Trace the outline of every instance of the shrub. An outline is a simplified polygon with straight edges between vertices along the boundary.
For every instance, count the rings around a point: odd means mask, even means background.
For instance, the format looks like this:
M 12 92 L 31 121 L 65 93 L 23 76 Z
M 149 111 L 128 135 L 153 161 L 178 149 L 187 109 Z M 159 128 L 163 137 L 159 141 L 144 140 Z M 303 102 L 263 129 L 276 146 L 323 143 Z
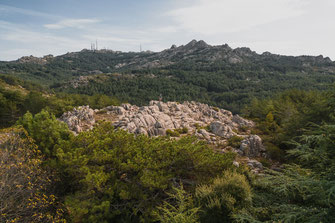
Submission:
M 166 131 L 166 135 L 173 137 L 179 137 L 180 135 L 180 133 L 179 132 L 175 130 L 167 129 Z
M 225 170 L 231 168 L 235 155 L 231 153 L 223 154 L 216 153 L 203 142 L 198 141 L 195 137 L 183 137 L 178 140 L 172 140 L 165 137 L 150 138 L 143 135 L 136 136 L 121 130 L 114 130 L 109 123 L 102 123 L 90 132 L 82 132 L 69 143 L 64 143 L 58 150 L 58 157 L 62 166 L 71 179 L 72 187 L 74 191 L 66 197 L 66 203 L 74 222 L 108 222 L 137 221 L 141 220 L 147 222 L 151 221 L 153 211 L 166 197 L 166 192 L 170 192 L 172 187 L 177 182 L 181 182 L 191 190 L 196 184 L 206 182 L 210 179 L 217 176 Z
M 201 126 L 197 123 L 195 123 L 194 126 L 197 130 L 200 129 Z
M 282 160 L 285 158 L 285 152 L 283 151 L 277 146 L 269 142 L 264 142 L 264 147 L 265 145 L 266 150 L 270 157 L 272 159 L 281 161 Z
M 188 132 L 188 128 L 187 127 L 183 127 L 183 128 L 176 129 L 175 131 L 176 131 L 181 134 L 187 134 Z
M 65 222 L 62 216 L 63 210 L 57 201 L 56 197 L 51 193 L 52 187 L 52 180 L 53 174 L 44 170 L 42 163 L 42 156 L 33 141 L 23 129 L 13 128 L 0 131 L 0 198 L 1 202 L 0 209 L 0 222 Z
M 264 167 L 269 168 L 271 167 L 271 162 L 269 160 L 262 157 L 262 158 L 259 159 L 259 161 Z
M 159 206 L 154 213 L 156 220 L 162 223 L 195 223 L 199 222 L 199 208 L 194 206 L 193 198 L 183 189 L 183 187 L 179 188 L 173 187 L 173 193 L 168 193 L 169 197 L 169 202 L 165 201 L 163 205 Z
M 209 132 L 211 132 L 210 125 L 202 126 L 201 126 L 197 123 L 195 123 L 194 126 L 196 129 L 198 133 L 200 129 L 204 129 Z
M 210 125 L 208 125 L 204 127 L 205 130 L 209 132 L 211 132 L 211 130 Z
M 247 126 L 240 126 L 240 131 L 245 132 L 247 132 L 249 129 L 249 127 Z
M 238 148 L 240 146 L 241 142 L 243 139 L 243 137 L 235 136 L 231 136 L 233 137 L 229 138 L 227 142 L 228 142 L 228 146 L 235 147 L 233 148 Z
M 17 123 L 18 125 L 22 125 L 40 148 L 44 155 L 48 157 L 53 157 L 56 151 L 54 149 L 61 141 L 68 140 L 72 137 L 72 133 L 68 129 L 66 124 L 57 120 L 55 116 L 44 110 L 34 116 L 28 111 Z
M 196 188 L 195 197 L 202 210 L 201 217 L 202 222 L 232 222 L 232 215 L 247 207 L 251 204 L 251 189 L 249 184 L 245 176 L 241 174 L 234 172 L 225 171 L 222 177 L 214 179 L 212 184 L 200 186 Z

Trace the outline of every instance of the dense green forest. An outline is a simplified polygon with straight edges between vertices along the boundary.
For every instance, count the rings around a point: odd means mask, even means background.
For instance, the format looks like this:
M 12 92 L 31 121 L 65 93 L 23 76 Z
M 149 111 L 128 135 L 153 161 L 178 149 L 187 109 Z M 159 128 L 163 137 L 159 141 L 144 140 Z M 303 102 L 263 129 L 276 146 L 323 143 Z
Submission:
M 158 222 L 173 223 L 212 222 L 321 222 L 330 223 L 335 222 L 335 107 L 334 64 L 324 57 L 287 57 L 269 54 L 259 55 L 245 48 L 233 50 L 224 46 L 213 48 L 198 42 L 177 48 L 184 54 L 171 49 L 158 53 L 131 53 L 82 51 L 50 59 L 47 63 L 0 62 L 0 197 L 0 222 Z M 89 105 L 93 108 L 101 108 L 126 102 L 142 105 L 153 99 L 158 99 L 161 94 L 165 101 L 193 100 L 232 110 L 247 118 L 255 121 L 256 125 L 250 132 L 261 136 L 268 156 L 259 159 L 266 169 L 260 174 L 254 174 L 247 165 L 234 165 L 237 154 L 233 152 L 219 153 L 213 147 L 191 135 L 176 139 L 170 136 L 150 137 L 132 134 L 112 127 L 109 122 L 99 122 L 92 130 L 75 134 L 69 130 L 67 125 L 56 118 L 79 105 Z M 222 51 L 244 62 L 230 64 L 229 59 L 209 60 L 208 55 Z M 158 66 L 145 65 L 154 62 L 159 58 Z M 276 162 L 279 167 L 275 169 L 267 168 Z M 197 46 L 196 50 L 188 54 L 187 49 Z M 121 63 L 127 64 L 118 68 L 114 67 Z
M 299 73 L 294 73 L 282 74 L 278 72 L 268 73 L 264 72 L 233 70 L 212 72 L 193 70 L 187 71 L 176 69 L 170 70 L 148 70 L 140 72 L 136 71 L 131 75 L 123 75 L 119 76 L 111 75 L 99 75 L 89 81 L 89 83 L 75 88 L 71 87 L 64 89 L 64 92 L 86 94 L 92 95 L 100 93 L 116 97 L 123 101 L 127 101 L 133 104 L 144 105 L 151 100 L 158 99 L 161 94 L 165 101 L 189 101 L 193 100 L 228 109 L 236 113 L 240 113 L 242 108 L 254 98 L 264 98 L 272 96 L 276 93 L 292 88 L 308 90 L 316 89 L 321 90 L 328 89 L 335 79 L 335 76 L 323 76 L 319 74 L 303 75 Z M 154 77 L 148 76 L 155 73 Z

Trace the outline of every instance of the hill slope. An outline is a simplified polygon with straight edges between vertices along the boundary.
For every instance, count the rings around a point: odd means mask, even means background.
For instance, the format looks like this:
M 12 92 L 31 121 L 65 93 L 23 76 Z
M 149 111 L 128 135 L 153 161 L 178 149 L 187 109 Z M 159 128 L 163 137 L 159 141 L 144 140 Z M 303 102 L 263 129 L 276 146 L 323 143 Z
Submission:
M 293 88 L 305 89 L 309 90 L 314 89 L 325 90 L 335 81 L 335 63 L 327 57 L 300 56 L 298 57 L 277 55 L 269 53 L 258 54 L 248 48 L 239 48 L 233 49 L 227 45 L 211 46 L 202 41 L 193 40 L 189 43 L 178 47 L 174 46 L 160 52 L 123 52 L 107 50 L 100 50 L 96 51 L 84 50 L 55 57 L 49 55 L 42 58 L 24 57 L 12 62 L 0 62 L 0 73 L 8 74 L 24 79 L 36 82 L 50 87 L 56 91 L 93 95 L 99 93 L 110 95 L 131 103 L 139 105 L 147 104 L 151 100 L 157 100 L 161 94 L 164 101 L 177 101 L 194 100 L 229 109 L 235 112 L 239 112 L 245 103 L 249 103 L 252 97 L 263 97 L 270 96 L 274 93 Z

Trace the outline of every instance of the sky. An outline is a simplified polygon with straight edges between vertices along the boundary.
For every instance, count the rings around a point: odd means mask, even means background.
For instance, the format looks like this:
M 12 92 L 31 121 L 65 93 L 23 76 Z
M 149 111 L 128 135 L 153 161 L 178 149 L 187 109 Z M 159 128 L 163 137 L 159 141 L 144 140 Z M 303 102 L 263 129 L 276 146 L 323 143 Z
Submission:
M 209 44 L 214 45 L 227 44 L 234 48 L 239 47 L 248 47 L 259 53 L 267 52 L 286 55 L 322 55 L 335 61 L 335 0 L 329 0 L 121 0 L 0 0 L 0 60 L 7 61 L 30 55 L 41 57 L 49 54 L 58 55 L 90 48 L 91 43 L 98 41 L 98 47 L 122 51 L 139 51 L 141 46 L 143 50 L 160 51 L 174 45 L 184 45 L 194 39 L 203 40 Z

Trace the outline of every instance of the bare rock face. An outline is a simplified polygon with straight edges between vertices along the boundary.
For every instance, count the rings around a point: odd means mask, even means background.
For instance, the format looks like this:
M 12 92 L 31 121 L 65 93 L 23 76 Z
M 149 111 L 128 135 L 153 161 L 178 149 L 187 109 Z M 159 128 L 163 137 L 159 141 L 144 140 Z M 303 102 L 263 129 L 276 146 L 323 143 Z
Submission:
M 259 161 L 251 159 L 250 158 L 247 162 L 247 164 L 251 169 L 252 172 L 256 174 L 260 174 L 258 173 L 262 172 L 263 168 L 262 162 L 261 164 Z
M 150 136 L 155 136 L 166 135 L 167 130 L 176 130 L 187 129 L 187 134 L 195 135 L 200 139 L 206 140 L 210 144 L 222 145 L 230 138 L 234 136 L 238 136 L 243 138 L 240 147 L 234 149 L 243 156 L 254 157 L 261 156 L 264 151 L 261 138 L 256 135 L 251 135 L 244 133 L 246 135 L 239 135 L 237 130 L 253 127 L 254 123 L 228 111 L 197 102 L 185 102 L 181 104 L 176 102 L 171 102 L 151 101 L 148 106 L 139 107 L 135 105 L 128 104 L 124 104 L 120 106 L 109 106 L 100 110 L 92 110 L 87 106 L 83 106 L 76 108 L 72 111 L 64 113 L 60 120 L 65 122 L 70 127 L 68 128 L 76 133 L 87 130 L 92 129 L 95 122 L 95 117 L 99 118 L 99 115 L 104 114 L 108 121 L 111 121 L 113 126 L 137 134 L 144 134 Z
M 93 109 L 89 108 L 89 106 L 81 106 L 77 108 L 75 108 L 71 111 L 65 113 L 61 116 L 59 120 L 65 122 L 68 126 L 70 130 L 76 133 L 83 131 L 92 129 L 94 124 L 95 124 L 95 120 L 94 115 L 95 113 Z
M 210 124 L 211 133 L 212 131 L 215 135 L 220 136 L 226 138 L 230 138 L 235 135 L 238 135 L 234 132 L 233 131 L 231 126 L 218 121 L 215 121 Z
M 248 166 L 249 166 L 254 169 L 257 168 L 261 170 L 263 169 L 263 166 L 259 161 L 255 160 L 248 160 L 247 162 Z
M 133 133 L 142 133 L 151 136 L 165 135 L 167 129 L 172 129 L 187 128 L 190 133 L 199 133 L 204 139 L 210 139 L 214 135 L 227 138 L 237 134 L 231 130 L 244 126 L 252 127 L 254 124 L 250 121 L 244 120 L 240 117 L 233 116 L 231 112 L 223 109 L 220 109 L 196 102 L 185 102 L 181 104 L 174 102 L 169 102 L 165 103 L 160 101 L 151 101 L 149 106 L 138 107 L 133 105 L 125 104 L 121 106 L 110 106 L 106 108 L 108 112 L 111 112 L 119 116 L 118 120 L 112 124 L 115 126 Z M 201 130 L 209 125 L 212 133 Z
M 132 133 L 139 133 L 151 136 L 165 135 L 167 129 L 172 130 L 182 128 L 187 128 L 189 133 L 196 133 L 207 139 L 216 136 L 227 138 L 237 135 L 233 130 L 244 126 L 249 127 L 254 127 L 254 122 L 244 119 L 237 115 L 234 115 L 229 111 L 204 104 L 196 102 L 185 102 L 181 104 L 176 102 L 169 102 L 165 103 L 160 101 L 151 101 L 148 106 L 139 107 L 135 105 L 128 104 L 124 104 L 120 106 L 109 106 L 98 111 L 94 111 L 87 106 L 83 106 L 76 108 L 72 111 L 64 113 L 60 120 L 68 124 L 69 128 L 77 133 L 91 128 L 95 124 L 95 120 L 94 116 L 96 112 L 103 112 L 117 117 L 116 120 L 111 120 L 114 126 L 128 131 Z M 209 128 L 210 132 L 206 132 L 205 128 Z
M 242 140 L 241 145 L 239 149 L 239 152 L 243 155 L 250 157 L 257 157 L 261 156 L 264 151 L 265 153 L 265 149 L 262 143 L 262 139 L 259 136 L 255 135 L 250 135 Z

